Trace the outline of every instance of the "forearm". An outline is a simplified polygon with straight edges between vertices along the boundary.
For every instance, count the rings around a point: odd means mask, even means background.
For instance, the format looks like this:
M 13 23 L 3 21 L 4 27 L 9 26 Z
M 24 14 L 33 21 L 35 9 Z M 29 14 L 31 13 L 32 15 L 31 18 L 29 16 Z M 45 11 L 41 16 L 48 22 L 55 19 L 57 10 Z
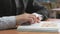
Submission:
M 16 26 L 21 25 L 22 19 L 22 18 L 18 16 L 22 16 L 21 15 L 17 15 L 16 17 L 15 15 L 16 21 Z

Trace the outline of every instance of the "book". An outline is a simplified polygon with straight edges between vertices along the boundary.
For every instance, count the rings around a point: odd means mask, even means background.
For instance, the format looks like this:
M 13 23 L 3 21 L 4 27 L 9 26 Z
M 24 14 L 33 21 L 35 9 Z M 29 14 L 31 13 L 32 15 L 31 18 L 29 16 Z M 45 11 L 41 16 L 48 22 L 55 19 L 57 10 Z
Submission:
M 24 32 L 58 32 L 59 29 L 58 24 L 57 22 L 49 21 L 42 21 L 39 23 L 37 23 L 25 26 L 18 26 L 17 31 Z

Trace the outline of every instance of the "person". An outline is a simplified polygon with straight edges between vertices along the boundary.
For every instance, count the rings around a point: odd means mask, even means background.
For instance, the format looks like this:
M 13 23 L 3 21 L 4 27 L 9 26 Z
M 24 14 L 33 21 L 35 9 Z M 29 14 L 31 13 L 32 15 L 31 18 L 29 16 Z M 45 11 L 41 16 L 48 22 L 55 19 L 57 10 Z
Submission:
M 15 0 L 17 10 L 18 14 L 22 13 L 22 12 L 31 13 L 29 14 L 36 13 L 42 15 L 43 15 L 44 20 L 43 18 L 44 21 L 46 19 L 49 18 L 49 12 L 44 6 L 40 4 L 40 1 L 36 0 Z M 19 11 L 23 11 L 21 12 Z
M 32 16 L 32 12 L 33 13 L 37 13 L 43 16 L 43 20 L 47 19 L 48 17 L 48 13 L 50 13 L 46 10 L 47 9 L 42 6 L 40 6 L 38 1 L 36 0 L 26 0 L 26 4 L 24 0 L 0 0 L 0 5 L 1 3 L 0 8 L 0 18 L 1 16 L 0 21 L 0 29 L 7 29 L 16 27 L 16 23 L 18 26 L 19 21 L 21 25 L 23 22 L 25 24 L 28 20 L 30 23 L 35 23 L 35 21 L 37 22 L 38 20 L 36 21 L 36 18 L 37 17 Z M 33 20 L 29 17 L 31 17 L 34 19 L 33 22 L 32 21 Z M 11 16 L 9 17 L 2 17 L 4 16 Z M 24 13 L 28 13 L 29 14 L 24 14 Z M 26 22 L 24 21 L 25 19 L 26 21 Z M 27 18 L 28 17 L 30 18 Z M 31 22 L 30 20 L 31 19 Z M 31 15 L 31 16 L 30 16 L 30 15 Z
M 40 1 L 36 0 L 0 0 L 0 5 L 1 3 L 0 8 L 0 17 L 7 16 L 14 16 L 19 15 L 24 13 L 28 13 L 32 14 L 33 13 L 37 13 L 43 15 L 44 19 L 43 20 L 47 19 L 48 17 L 49 19 L 49 12 L 45 7 L 40 4 Z
M 6 29 L 15 28 L 17 26 L 23 24 L 21 23 L 26 23 L 33 24 L 38 22 L 39 21 L 36 17 L 35 15 L 31 14 L 30 14 L 25 13 L 20 15 L 14 16 L 4 17 L 0 17 L 0 31 L 2 29 Z

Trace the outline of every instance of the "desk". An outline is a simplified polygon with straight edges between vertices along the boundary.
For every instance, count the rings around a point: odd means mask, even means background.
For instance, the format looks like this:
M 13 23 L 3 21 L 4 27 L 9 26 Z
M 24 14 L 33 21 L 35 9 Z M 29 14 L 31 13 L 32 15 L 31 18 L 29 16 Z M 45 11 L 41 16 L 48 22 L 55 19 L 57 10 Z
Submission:
M 60 19 L 48 18 L 50 19 L 45 20 L 48 21 L 60 21 Z
M 0 31 L 0 34 L 58 34 L 58 32 L 19 32 L 15 30 L 3 30 L 5 31 Z

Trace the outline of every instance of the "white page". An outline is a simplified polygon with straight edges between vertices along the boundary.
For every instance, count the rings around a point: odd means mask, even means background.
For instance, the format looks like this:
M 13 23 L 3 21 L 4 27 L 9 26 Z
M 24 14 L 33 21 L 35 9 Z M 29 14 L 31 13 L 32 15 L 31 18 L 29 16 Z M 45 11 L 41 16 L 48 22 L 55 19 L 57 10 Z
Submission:
M 46 31 L 49 32 L 47 31 L 53 32 L 51 31 L 57 32 L 58 31 L 58 24 L 57 22 L 45 21 L 41 21 L 40 23 L 36 23 L 28 26 L 18 26 L 17 30 L 20 31 Z M 52 23 L 56 25 L 57 25 L 56 27 L 43 27 L 41 26 L 45 23 L 49 24 L 47 23 Z

